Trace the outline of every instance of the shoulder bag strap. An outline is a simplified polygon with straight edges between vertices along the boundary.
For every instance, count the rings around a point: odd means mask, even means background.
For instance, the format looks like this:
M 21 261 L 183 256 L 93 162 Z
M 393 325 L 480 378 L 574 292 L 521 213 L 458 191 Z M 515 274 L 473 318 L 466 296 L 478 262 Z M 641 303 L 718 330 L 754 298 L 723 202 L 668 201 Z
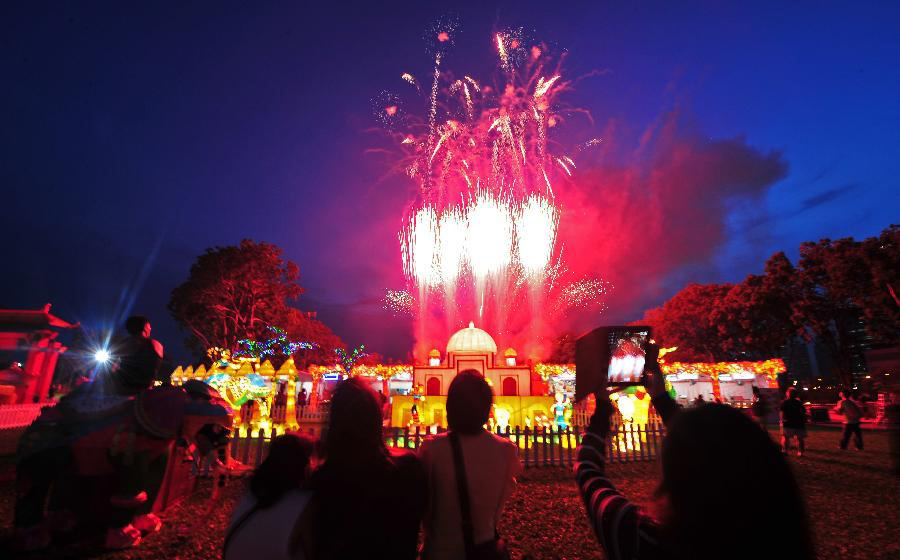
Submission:
M 224 541 L 222 555 L 223 560 L 226 558 L 227 548 L 233 537 L 238 531 L 249 519 L 253 515 L 260 509 L 258 502 L 239 518 L 227 533 Z
M 458 434 L 450 430 L 449 437 L 452 449 L 460 510 L 465 548 L 467 558 L 473 558 L 475 545 L 472 519 L 467 480 L 463 456 Z

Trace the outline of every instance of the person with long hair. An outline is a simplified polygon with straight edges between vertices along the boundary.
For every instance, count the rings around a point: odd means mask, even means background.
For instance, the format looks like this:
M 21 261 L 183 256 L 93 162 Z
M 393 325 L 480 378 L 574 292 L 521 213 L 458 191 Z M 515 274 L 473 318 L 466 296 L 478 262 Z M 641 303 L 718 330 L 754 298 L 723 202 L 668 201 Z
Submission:
M 605 391 L 597 394 L 597 407 L 578 452 L 575 474 L 592 527 L 610 560 L 630 558 L 705 559 L 754 559 L 773 557 L 807 560 L 815 557 L 804 502 L 790 467 L 780 448 L 760 426 L 738 410 L 724 405 L 710 404 L 681 411 L 666 391 L 664 379 L 657 363 L 657 348 L 653 345 L 647 353 L 648 392 L 667 429 L 661 452 L 662 477 L 657 489 L 658 511 L 652 516 L 641 510 L 618 491 L 606 477 L 604 450 L 610 437 L 613 406 Z
M 323 461 L 312 477 L 317 509 L 315 532 L 317 541 L 316 556 L 319 560 L 373 558 L 414 559 L 417 555 L 418 531 L 424 514 L 426 493 L 425 473 L 418 458 L 410 452 L 398 449 L 387 449 L 383 435 L 381 407 L 374 391 L 363 381 L 353 378 L 339 383 L 332 395 L 328 422 L 321 444 Z
M 224 560 L 259 559 L 281 559 L 302 560 L 314 557 L 312 536 L 308 528 L 313 514 L 310 505 L 312 494 L 306 487 L 314 445 L 311 439 L 301 435 L 290 433 L 276 437 L 271 443 L 267 457 L 254 472 L 249 481 L 249 490 L 236 507 L 232 515 L 226 535 L 223 554 Z
M 475 548 L 488 549 L 492 558 L 503 558 L 505 545 L 499 540 L 496 528 L 505 503 L 515 486 L 515 478 L 522 470 L 515 444 L 484 429 L 492 406 L 493 397 L 492 390 L 482 375 L 475 370 L 466 370 L 456 375 L 449 386 L 446 405 L 449 432 L 430 437 L 421 445 L 420 454 L 429 477 L 429 503 L 425 517 L 424 559 L 435 560 L 486 557 Z M 462 465 L 463 478 L 457 470 Z M 467 491 L 461 496 L 460 486 Z

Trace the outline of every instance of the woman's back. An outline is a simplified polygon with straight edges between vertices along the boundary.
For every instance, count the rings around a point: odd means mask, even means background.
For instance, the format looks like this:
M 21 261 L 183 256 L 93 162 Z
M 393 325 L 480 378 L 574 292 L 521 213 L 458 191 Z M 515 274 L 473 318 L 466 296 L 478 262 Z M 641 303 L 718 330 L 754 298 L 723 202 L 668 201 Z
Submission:
M 468 483 L 474 538 L 476 543 L 484 542 L 494 537 L 496 524 L 504 503 L 514 488 L 515 480 L 521 469 L 515 445 L 511 442 L 484 431 L 473 435 L 459 435 Z M 431 560 L 445 558 L 461 558 L 464 554 L 464 544 L 461 526 L 461 519 L 452 449 L 448 435 L 442 434 L 428 439 L 422 445 L 420 454 L 429 479 L 429 506 L 425 522 L 425 536 L 426 556 Z
M 312 477 L 318 505 L 316 520 L 317 557 L 330 559 L 339 558 L 416 558 L 418 531 L 424 513 L 426 479 L 420 462 L 413 453 L 392 449 L 386 459 L 380 465 L 370 461 L 351 469 L 337 468 L 324 464 Z
M 288 492 L 275 504 L 266 508 L 250 511 L 258 504 L 252 493 L 248 492 L 234 510 L 228 530 L 231 535 L 224 558 L 228 560 L 277 560 L 281 559 L 302 560 L 309 558 L 307 551 L 311 543 L 304 543 L 302 538 L 297 539 L 294 533 L 298 519 L 309 503 L 313 492 L 301 490 L 293 490 Z M 239 527 L 234 526 L 243 520 Z

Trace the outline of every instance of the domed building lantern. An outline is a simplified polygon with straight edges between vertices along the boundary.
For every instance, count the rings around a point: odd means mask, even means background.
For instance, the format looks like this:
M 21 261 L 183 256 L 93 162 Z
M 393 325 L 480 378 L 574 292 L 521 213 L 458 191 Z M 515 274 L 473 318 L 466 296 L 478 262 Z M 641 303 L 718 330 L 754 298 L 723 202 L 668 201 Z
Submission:
M 473 322 L 470 322 L 467 328 L 462 329 L 453 334 L 450 338 L 447 345 L 447 353 L 463 354 L 489 354 L 492 356 L 497 353 L 497 345 L 491 336 L 485 331 L 475 327 Z
M 504 352 L 505 360 L 507 366 L 513 367 L 517 365 L 516 363 L 517 353 L 511 346 Z
M 440 352 L 435 348 L 429 352 L 429 366 L 433 367 L 437 367 L 441 365 L 441 359 Z
M 489 333 L 475 326 L 473 321 L 465 327 L 452 334 L 447 342 L 446 353 L 442 356 L 438 349 L 433 349 L 428 353 L 426 365 L 414 367 L 414 383 L 419 384 L 426 389 L 426 396 L 434 397 L 445 396 L 450 384 L 455 376 L 461 371 L 474 370 L 483 375 L 499 396 L 531 395 L 530 366 L 519 364 L 517 351 L 511 347 L 500 353 L 496 342 Z

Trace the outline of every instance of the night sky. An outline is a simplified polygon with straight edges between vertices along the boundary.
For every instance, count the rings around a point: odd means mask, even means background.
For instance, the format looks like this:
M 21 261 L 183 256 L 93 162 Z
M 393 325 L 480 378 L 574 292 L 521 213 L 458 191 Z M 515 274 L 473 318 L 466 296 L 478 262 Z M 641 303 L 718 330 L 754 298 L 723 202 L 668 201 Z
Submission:
M 382 90 L 399 90 L 401 72 L 425 75 L 432 64 L 422 39 L 425 28 L 449 7 L 421 2 L 221 2 L 75 3 L 5 2 L 0 10 L 0 68 L 3 273 L 0 277 L 0 307 L 35 308 L 51 301 L 58 316 L 96 328 L 132 311 L 151 316 L 155 334 L 177 358 L 186 356 L 180 334 L 165 308 L 170 290 L 185 279 L 192 260 L 207 247 L 235 244 L 245 237 L 275 243 L 300 267 L 304 294 L 297 305 L 313 311 L 347 341 L 402 359 L 413 343 L 410 324 L 380 309 L 384 289 L 404 287 L 396 231 L 415 186 L 401 177 L 388 175 L 386 162 L 365 152 L 381 144 L 370 103 Z M 611 302 L 605 321 L 633 320 L 690 281 L 734 281 L 761 270 L 765 258 L 780 249 L 795 257 L 799 243 L 824 237 L 868 237 L 899 220 L 900 41 L 897 32 L 900 3 L 737 2 L 729 9 L 717 2 L 522 2 L 493 4 L 484 1 L 454 5 L 461 27 L 446 66 L 487 77 L 496 63 L 490 41 L 492 28 L 521 26 L 532 37 L 569 52 L 565 70 L 573 77 L 598 71 L 566 99 L 594 115 L 593 133 L 608 142 L 603 164 L 626 168 L 640 158 L 647 134 L 674 123 L 696 142 L 726 141 L 776 162 L 747 196 L 725 197 L 716 208 L 725 229 L 701 250 L 673 229 L 697 227 L 697 220 L 670 221 L 674 238 L 685 239 L 686 252 L 660 270 L 656 289 Z M 709 195 L 688 189 L 684 204 L 702 205 Z M 583 123 L 570 132 L 576 140 L 588 134 Z

